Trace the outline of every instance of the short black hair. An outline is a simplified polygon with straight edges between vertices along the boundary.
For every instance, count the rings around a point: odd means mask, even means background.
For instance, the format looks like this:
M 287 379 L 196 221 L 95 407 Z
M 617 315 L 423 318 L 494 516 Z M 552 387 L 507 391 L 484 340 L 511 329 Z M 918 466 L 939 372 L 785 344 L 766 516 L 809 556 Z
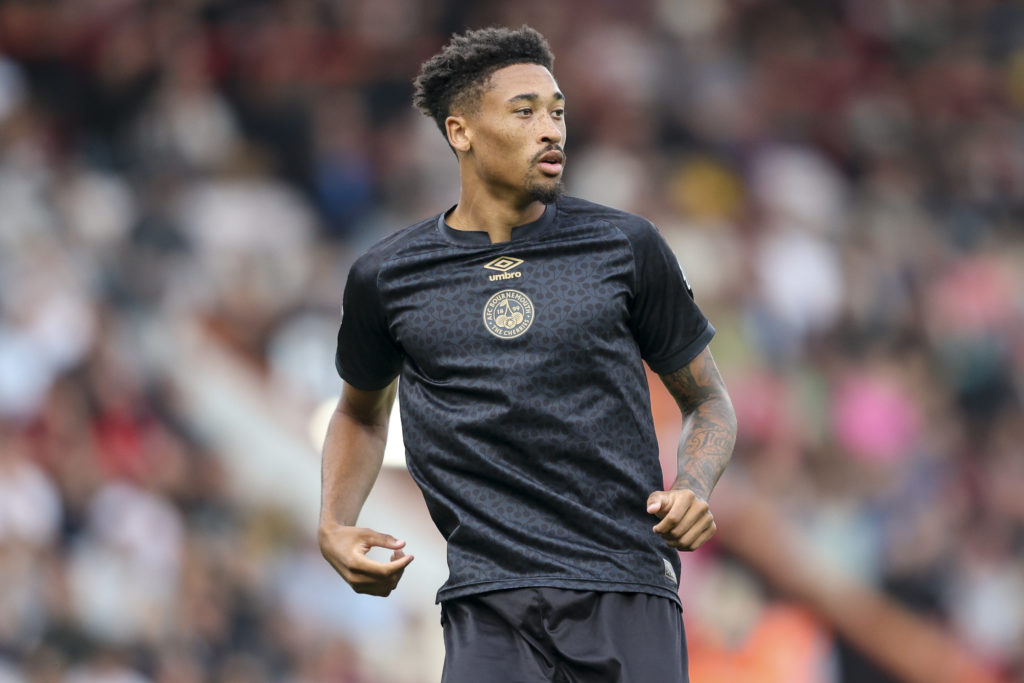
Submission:
M 455 108 L 472 112 L 478 104 L 491 75 L 499 69 L 515 64 L 538 64 L 552 70 L 554 56 L 545 38 L 533 28 L 524 25 L 518 29 L 499 27 L 484 28 L 454 35 L 449 43 L 438 53 L 424 63 L 414 83 L 415 90 L 413 104 L 423 113 L 434 120 L 443 135 L 447 135 L 445 120 Z

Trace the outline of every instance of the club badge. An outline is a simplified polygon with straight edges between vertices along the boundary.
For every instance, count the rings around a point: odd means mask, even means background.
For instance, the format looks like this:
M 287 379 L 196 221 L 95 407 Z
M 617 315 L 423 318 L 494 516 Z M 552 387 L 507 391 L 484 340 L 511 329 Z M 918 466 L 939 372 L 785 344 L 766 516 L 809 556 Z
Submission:
M 497 337 L 505 339 L 518 337 L 528 330 L 534 319 L 534 305 L 527 295 L 517 290 L 507 289 L 498 292 L 491 296 L 486 303 L 483 310 L 483 322 L 490 333 Z

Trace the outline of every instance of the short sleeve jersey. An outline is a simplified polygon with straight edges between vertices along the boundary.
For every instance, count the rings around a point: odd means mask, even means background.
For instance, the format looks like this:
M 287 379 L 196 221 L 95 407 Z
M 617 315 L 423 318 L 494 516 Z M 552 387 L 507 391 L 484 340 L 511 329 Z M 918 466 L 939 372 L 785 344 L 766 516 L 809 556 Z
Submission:
M 375 245 L 352 265 L 345 291 L 336 360 L 339 375 L 356 389 L 382 389 L 400 374 L 399 397 L 407 464 L 448 547 L 449 578 L 437 593 L 438 601 L 476 593 L 531 586 L 650 593 L 678 600 L 679 555 L 651 530 L 657 520 L 644 509 L 649 494 L 664 487 L 643 360 L 658 374 L 675 371 L 699 355 L 715 332 L 697 306 L 676 258 L 649 220 L 576 198 L 562 197 L 535 222 L 513 228 L 511 241 L 491 244 L 487 233 L 455 230 L 445 223 L 443 214 L 408 227 Z

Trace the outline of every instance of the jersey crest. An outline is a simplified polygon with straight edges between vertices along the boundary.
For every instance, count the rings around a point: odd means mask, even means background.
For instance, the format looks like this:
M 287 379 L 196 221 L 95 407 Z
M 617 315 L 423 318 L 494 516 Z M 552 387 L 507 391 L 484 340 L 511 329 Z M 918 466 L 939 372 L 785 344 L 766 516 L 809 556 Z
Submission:
M 488 331 L 494 336 L 505 339 L 518 337 L 528 330 L 534 319 L 534 305 L 528 296 L 518 290 L 506 289 L 498 292 L 491 296 L 486 303 L 483 310 L 483 322 Z

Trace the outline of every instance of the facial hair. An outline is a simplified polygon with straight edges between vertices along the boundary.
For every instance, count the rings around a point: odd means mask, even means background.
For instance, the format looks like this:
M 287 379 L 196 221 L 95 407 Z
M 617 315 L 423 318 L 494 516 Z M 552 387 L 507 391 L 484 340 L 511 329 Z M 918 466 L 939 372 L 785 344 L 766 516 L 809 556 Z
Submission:
M 554 179 L 543 181 L 539 181 L 529 172 L 526 179 L 526 189 L 531 199 L 535 201 L 539 201 L 546 205 L 552 204 L 560 198 L 564 192 L 564 186 L 563 179 L 561 175 Z M 537 163 L 542 156 L 550 151 L 555 150 L 562 151 L 559 146 L 550 146 L 549 148 L 537 154 L 531 161 L 531 166 Z
M 546 205 L 552 204 L 560 198 L 564 191 L 564 184 L 560 177 L 556 182 L 550 183 L 542 183 L 531 180 L 528 184 L 527 190 L 531 199 L 542 203 Z

